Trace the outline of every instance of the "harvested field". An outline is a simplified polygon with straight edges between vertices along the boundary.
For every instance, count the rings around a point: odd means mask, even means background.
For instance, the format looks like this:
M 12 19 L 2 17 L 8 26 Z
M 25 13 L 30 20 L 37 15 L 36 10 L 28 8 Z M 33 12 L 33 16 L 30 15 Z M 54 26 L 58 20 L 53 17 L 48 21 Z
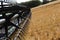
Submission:
M 25 34 L 24 36 L 24 40 L 60 40 L 60 2 L 56 2 L 58 3 L 54 3 L 47 5 L 40 7 L 42 6 L 35 7 L 37 8 L 32 8 L 32 16 L 29 24 Z

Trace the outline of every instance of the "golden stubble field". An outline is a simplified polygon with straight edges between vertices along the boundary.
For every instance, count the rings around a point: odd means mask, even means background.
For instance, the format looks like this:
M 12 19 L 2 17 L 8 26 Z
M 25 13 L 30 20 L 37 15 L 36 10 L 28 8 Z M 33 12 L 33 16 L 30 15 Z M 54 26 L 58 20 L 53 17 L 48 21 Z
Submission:
M 54 4 L 46 6 L 34 8 L 31 9 L 32 14 L 31 19 L 25 34 L 24 39 L 25 40 L 60 40 L 60 3 L 56 3 L 58 4 Z

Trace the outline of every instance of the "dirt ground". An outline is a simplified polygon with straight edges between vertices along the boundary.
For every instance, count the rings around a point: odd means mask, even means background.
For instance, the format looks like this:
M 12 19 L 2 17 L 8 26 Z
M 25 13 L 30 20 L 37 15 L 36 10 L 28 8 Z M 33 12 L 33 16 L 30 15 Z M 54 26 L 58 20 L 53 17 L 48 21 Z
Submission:
M 60 3 L 49 6 L 41 7 L 40 9 L 40 7 L 32 9 L 32 14 L 31 19 L 26 32 L 24 38 L 24 40 L 60 40 L 60 10 L 59 12 L 60 8 L 60 4 L 58 4 Z

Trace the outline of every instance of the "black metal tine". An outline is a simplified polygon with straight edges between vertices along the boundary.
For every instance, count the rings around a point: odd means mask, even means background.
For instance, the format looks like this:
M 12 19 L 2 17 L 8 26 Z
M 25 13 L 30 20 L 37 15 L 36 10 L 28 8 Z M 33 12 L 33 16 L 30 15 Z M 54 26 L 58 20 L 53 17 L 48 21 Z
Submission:
M 16 25 L 11 22 L 10 23 L 9 21 L 10 25 L 14 26 L 19 29 L 22 29 L 20 28 Z
M 22 10 L 22 12 L 18 12 L 19 16 L 17 17 L 18 23 L 18 27 L 19 25 L 19 17 L 20 19 L 23 12 Z
M 17 37 L 21 40 L 20 36 Z
M 15 13 L 11 15 L 9 15 L 9 19 L 11 19 L 15 14 Z
M 19 25 L 19 17 L 17 18 L 18 22 L 18 27 Z

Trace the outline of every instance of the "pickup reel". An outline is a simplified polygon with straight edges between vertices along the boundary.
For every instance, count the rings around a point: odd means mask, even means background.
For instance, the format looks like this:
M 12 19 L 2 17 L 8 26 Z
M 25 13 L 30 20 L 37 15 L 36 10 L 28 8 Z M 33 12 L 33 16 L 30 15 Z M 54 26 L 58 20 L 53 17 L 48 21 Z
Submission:
M 30 8 L 26 6 L 22 5 L 16 5 L 12 6 L 8 4 L 9 5 L 4 5 L 4 3 L 3 5 L 4 1 L 0 1 L 1 3 L 0 7 L 1 5 L 0 12 L 0 22 L 1 20 L 0 25 L 1 25 L 0 28 L 1 29 L 3 33 L 0 33 L 0 39 L 3 39 L 4 38 L 8 40 L 8 37 L 14 32 L 16 28 L 19 29 L 20 29 L 22 28 L 18 26 L 23 22 L 24 22 L 25 19 L 26 21 L 27 16 L 29 19 L 31 17 Z M 12 28 L 13 26 L 14 30 L 13 32 L 8 32 L 10 28 Z M 7 1 L 6 3 L 8 3 Z M 5 33 L 4 31 L 5 29 Z M 28 16 L 29 14 L 29 17 Z M 14 22 L 14 20 L 15 20 L 15 21 Z M 16 23 L 15 24 L 15 22 L 16 22 Z

